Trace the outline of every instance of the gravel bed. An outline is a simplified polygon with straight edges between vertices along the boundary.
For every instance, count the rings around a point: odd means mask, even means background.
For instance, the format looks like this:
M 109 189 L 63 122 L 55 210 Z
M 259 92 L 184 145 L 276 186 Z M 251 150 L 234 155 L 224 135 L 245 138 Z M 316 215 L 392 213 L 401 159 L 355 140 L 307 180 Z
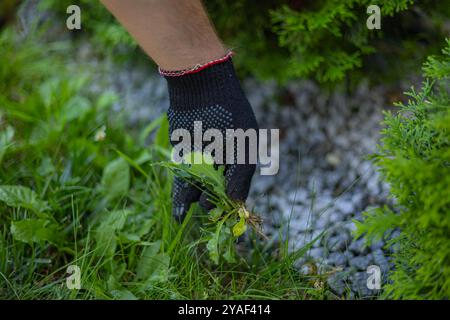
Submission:
M 299 81 L 288 84 L 282 91 L 273 84 L 261 84 L 254 81 L 246 81 L 246 90 L 262 128 L 280 128 L 280 170 L 276 176 L 255 176 L 250 197 L 256 211 L 262 213 L 266 219 L 265 232 L 277 239 L 282 222 L 289 224 L 281 234 L 287 236 L 292 250 L 299 249 L 312 241 L 319 235 L 324 235 L 315 242 L 306 256 L 296 263 L 305 274 L 316 268 L 319 272 L 329 274 L 328 284 L 337 295 L 349 297 L 371 297 L 379 292 L 367 289 L 367 266 L 378 265 L 384 278 L 390 267 L 389 250 L 385 249 L 383 241 L 366 248 L 363 239 L 355 240 L 352 233 L 356 228 L 353 220 L 360 220 L 363 212 L 371 208 L 388 203 L 388 186 L 382 182 L 368 156 L 374 152 L 378 141 L 382 113 L 389 105 L 390 90 L 383 86 L 370 88 L 366 83 L 361 83 L 352 94 L 346 94 L 341 90 L 326 91 L 309 81 Z M 318 268 L 307 267 L 313 262 Z

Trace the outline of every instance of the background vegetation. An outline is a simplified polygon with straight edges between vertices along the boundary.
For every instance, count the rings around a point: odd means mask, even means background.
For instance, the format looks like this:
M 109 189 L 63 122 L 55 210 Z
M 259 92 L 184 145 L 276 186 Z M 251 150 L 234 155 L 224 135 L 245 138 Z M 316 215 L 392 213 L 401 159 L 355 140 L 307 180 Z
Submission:
M 414 73 L 428 55 L 439 53 L 444 35 L 449 34 L 450 27 L 447 20 L 450 15 L 450 2 L 446 0 L 441 1 L 425 0 L 281 0 L 254 1 L 240 0 L 231 3 L 218 0 L 204 1 L 218 32 L 225 42 L 237 52 L 235 60 L 241 75 L 250 74 L 263 79 L 275 79 L 282 81 L 294 78 L 311 78 L 327 85 L 335 85 L 344 80 L 353 85 L 365 77 L 376 83 L 388 81 L 399 81 Z M 123 54 L 129 55 L 130 51 L 140 55 L 140 51 L 136 50 L 136 44 L 127 33 L 97 1 L 79 0 L 75 1 L 67 0 L 43 0 L 40 4 L 42 8 L 48 9 L 58 17 L 65 19 L 67 5 L 78 4 L 85 9 L 83 18 L 85 29 L 102 50 L 114 50 L 119 59 L 124 59 Z M 367 15 L 366 8 L 373 3 L 381 7 L 382 23 L 382 30 L 368 30 L 366 26 Z
M 400 111 L 395 114 L 386 113 L 384 122 L 386 127 L 382 132 L 383 137 L 378 152 L 373 158 L 391 187 L 391 195 L 397 201 L 393 208 L 379 208 L 366 213 L 366 219 L 359 227 L 358 233 L 365 236 L 369 243 L 375 239 L 388 236 L 395 228 L 401 231 L 400 236 L 390 240 L 388 245 L 397 247 L 394 257 L 395 268 L 390 273 L 390 282 L 385 289 L 384 294 L 386 298 L 407 299 L 449 299 L 450 293 L 450 116 L 450 39 L 439 57 L 430 56 L 423 68 L 425 80 L 419 90 L 412 88 L 407 94 L 411 99 L 405 104 L 398 104 Z

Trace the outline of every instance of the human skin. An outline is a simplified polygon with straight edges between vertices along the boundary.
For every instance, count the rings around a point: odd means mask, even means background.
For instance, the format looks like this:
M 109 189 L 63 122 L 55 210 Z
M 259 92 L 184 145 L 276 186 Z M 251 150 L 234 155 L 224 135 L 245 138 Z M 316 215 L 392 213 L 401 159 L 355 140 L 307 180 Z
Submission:
M 143 49 L 156 63 L 162 69 L 171 71 L 189 69 L 199 64 L 203 64 L 226 55 L 226 50 L 215 31 L 200 0 L 100 0 L 105 6 L 128 31 Z

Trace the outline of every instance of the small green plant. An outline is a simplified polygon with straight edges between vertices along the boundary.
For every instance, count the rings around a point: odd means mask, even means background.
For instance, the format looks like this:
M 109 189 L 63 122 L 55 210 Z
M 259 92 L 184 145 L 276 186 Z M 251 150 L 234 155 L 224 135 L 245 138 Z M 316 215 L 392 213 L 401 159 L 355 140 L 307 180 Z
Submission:
M 208 200 L 216 206 L 208 213 L 209 221 L 202 227 L 204 235 L 200 242 L 206 242 L 210 257 L 215 264 L 218 264 L 221 256 L 229 263 L 236 262 L 235 255 L 234 244 L 235 240 L 243 234 L 247 229 L 247 225 L 250 225 L 258 234 L 263 235 L 260 229 L 261 221 L 260 217 L 248 211 L 243 203 L 231 200 L 226 193 L 225 187 L 224 166 L 220 166 L 215 170 L 212 158 L 209 156 L 198 152 L 194 152 L 189 154 L 185 155 L 183 163 L 166 162 L 161 164 L 171 169 L 177 176 L 181 177 L 190 183 L 198 184 L 203 186 L 208 194 Z
M 430 56 L 423 67 L 425 79 L 420 92 L 412 88 L 407 94 L 411 99 L 405 104 L 399 103 L 400 111 L 396 114 L 386 113 L 384 123 L 386 127 L 382 132 L 382 142 L 374 159 L 385 179 L 389 183 L 395 203 L 393 208 L 379 208 L 366 212 L 364 221 L 358 223 L 358 236 L 364 235 L 369 242 L 383 237 L 389 239 L 388 245 L 397 248 L 393 254 L 394 269 L 388 274 L 390 280 L 384 287 L 384 297 L 399 299 L 450 299 L 450 91 L 450 39 L 447 43 L 442 56 Z M 396 229 L 400 230 L 400 236 L 390 239 L 389 235 Z

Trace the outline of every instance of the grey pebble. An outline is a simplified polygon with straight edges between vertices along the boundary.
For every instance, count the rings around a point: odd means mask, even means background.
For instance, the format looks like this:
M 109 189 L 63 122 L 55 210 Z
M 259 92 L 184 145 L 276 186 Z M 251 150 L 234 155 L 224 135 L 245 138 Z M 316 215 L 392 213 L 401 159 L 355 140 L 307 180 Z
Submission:
M 353 258 L 349 260 L 349 265 L 359 270 L 366 270 L 369 265 L 371 265 L 371 264 L 373 260 L 371 255 L 368 255 L 364 256 L 358 256 Z
M 338 267 L 339 266 L 343 267 L 344 266 L 346 265 L 347 260 L 346 256 L 342 253 L 338 252 L 335 252 L 331 253 L 327 259 L 326 258 L 327 263 Z

